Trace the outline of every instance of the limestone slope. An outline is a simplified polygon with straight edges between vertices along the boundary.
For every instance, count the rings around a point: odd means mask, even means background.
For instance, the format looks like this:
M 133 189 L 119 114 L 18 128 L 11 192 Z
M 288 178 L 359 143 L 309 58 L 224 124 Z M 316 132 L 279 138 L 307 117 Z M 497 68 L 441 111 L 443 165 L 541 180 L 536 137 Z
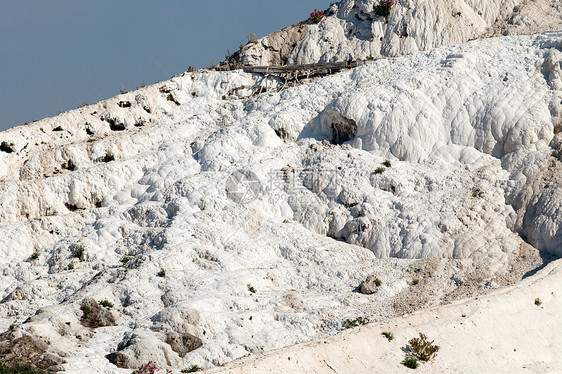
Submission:
M 560 255 L 561 230 L 560 147 L 562 32 L 553 32 L 532 36 L 491 38 L 376 62 L 284 90 L 277 80 L 238 71 L 185 73 L 165 82 L 31 124 L 0 133 L 0 328 L 5 331 L 0 340 L 0 351 L 5 359 L 32 341 L 31 365 L 73 372 L 118 372 L 152 360 L 176 370 L 194 364 L 211 367 L 254 353 L 330 336 L 341 330 L 343 320 L 363 316 L 377 322 L 416 309 L 512 283 L 541 263 L 540 256 Z M 361 295 L 356 288 L 369 274 L 381 278 L 382 284 L 373 295 Z
M 562 304 L 560 295 L 562 277 L 560 259 L 534 276 L 513 287 L 478 298 L 459 302 L 443 307 L 430 309 L 399 318 L 346 331 L 335 337 L 315 342 L 303 344 L 252 357 L 242 359 L 208 373 L 348 373 L 352 372 L 356 374 L 377 372 L 394 373 L 408 373 L 412 370 L 401 365 L 408 340 L 423 332 L 440 347 L 436 359 L 420 365 L 416 372 L 425 373 L 559 373 L 562 361 L 558 353 L 562 348 L 559 337 L 562 332 L 558 317 Z M 392 332 L 395 338 L 389 342 L 381 332 Z M 537 298 L 542 302 L 539 306 L 534 303 Z

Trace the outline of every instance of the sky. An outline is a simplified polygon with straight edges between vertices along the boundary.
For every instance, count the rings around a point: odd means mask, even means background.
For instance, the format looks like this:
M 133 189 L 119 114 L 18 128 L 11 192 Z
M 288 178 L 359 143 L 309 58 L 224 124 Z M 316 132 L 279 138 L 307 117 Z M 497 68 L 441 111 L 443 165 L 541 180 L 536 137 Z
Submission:
M 117 95 L 121 89 L 131 90 L 142 85 L 164 80 L 187 70 L 189 64 L 199 69 L 224 60 L 227 51 L 234 51 L 247 42 L 246 34 L 255 33 L 256 39 L 303 20 L 316 8 L 324 10 L 330 6 L 330 0 L 151 0 L 0 0 L 0 131 L 28 122 L 56 115 L 84 104 L 90 104 Z

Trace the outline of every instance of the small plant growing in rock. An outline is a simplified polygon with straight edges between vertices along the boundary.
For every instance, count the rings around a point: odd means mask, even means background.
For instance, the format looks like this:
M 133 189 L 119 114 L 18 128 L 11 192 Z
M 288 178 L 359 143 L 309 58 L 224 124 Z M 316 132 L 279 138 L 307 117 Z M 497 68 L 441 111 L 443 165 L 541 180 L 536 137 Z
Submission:
M 366 317 L 358 317 L 354 319 L 353 320 L 349 319 L 344 320 L 342 323 L 342 329 L 347 329 L 359 326 L 360 325 L 364 325 L 369 323 L 369 319 Z
M 374 11 L 375 15 L 387 18 L 389 16 L 390 12 L 391 9 L 394 4 L 394 0 L 382 0 L 378 5 L 374 5 Z
M 376 286 L 379 287 L 382 285 L 382 281 L 378 278 L 376 278 L 375 281 L 374 280 Z
M 188 68 L 187 72 L 194 72 L 194 68 L 190 65 Z
M 72 262 L 67 265 L 67 270 L 73 270 L 75 267 L 74 263 Z
M 382 332 L 381 335 L 382 335 L 386 338 L 387 338 L 388 341 L 392 341 L 394 338 L 394 336 L 392 332 Z
M 149 361 L 149 362 L 143 365 L 140 365 L 137 370 L 133 371 L 133 373 L 131 374 L 153 374 L 157 371 L 159 371 L 159 369 L 155 364 L 153 361 Z M 166 372 L 167 374 L 171 374 L 173 372 L 167 368 Z
M 129 256 L 125 255 L 121 257 L 120 262 L 124 265 L 130 261 L 132 259 Z
M 39 254 L 38 252 L 34 252 L 30 257 L 31 260 L 37 260 L 39 258 Z
M 413 279 L 412 281 L 412 285 L 417 285 L 419 283 L 419 279 Z
M 403 365 L 407 367 L 412 369 L 416 369 L 418 366 L 419 365 L 418 362 L 415 358 L 411 357 L 406 357 L 402 362 Z
M 83 314 L 82 317 L 83 319 L 87 319 L 91 311 L 90 307 L 86 305 L 82 305 L 80 308 Z
M 383 164 L 386 168 L 390 168 L 391 166 L 391 161 L 387 159 L 387 160 L 384 161 Z
M 248 44 L 256 44 L 259 42 L 255 40 L 256 34 L 254 33 L 250 33 L 246 35 L 248 42 Z
M 18 365 L 9 367 L 4 365 L 5 364 L 0 363 L 0 374 L 41 374 L 46 373 L 42 370 L 32 368 L 28 366 L 20 366 Z
M 381 174 L 387 169 L 383 167 L 379 167 L 375 169 L 374 173 L 377 174 Z
M 101 301 L 100 300 L 99 304 L 109 309 L 115 305 L 106 299 L 105 299 Z
M 255 288 L 250 284 L 247 285 L 248 290 L 252 293 L 256 293 L 257 292 Z
M 540 306 L 542 303 L 541 299 L 540 298 L 536 298 L 534 302 L 534 303 L 536 306 Z
M 181 370 L 181 373 L 191 373 L 203 370 L 203 368 L 197 365 L 193 365 L 188 368 Z
M 166 270 L 163 268 L 161 268 L 159 272 L 156 274 L 158 277 L 162 277 L 162 278 L 166 277 Z
M 84 248 L 80 245 L 75 245 L 71 246 L 71 248 L 72 251 L 71 254 L 73 258 L 77 258 L 81 261 L 84 261 Z
M 420 332 L 419 334 L 419 338 L 413 338 L 409 340 L 409 344 L 412 352 L 415 357 L 419 360 L 424 361 L 428 361 L 436 356 L 440 348 L 439 346 L 433 344 L 433 341 L 428 341 L 426 335 Z
M 310 17 L 309 18 L 313 23 L 318 24 L 321 22 L 324 17 L 324 11 L 319 11 L 316 9 L 314 9 L 314 11 L 310 13 Z

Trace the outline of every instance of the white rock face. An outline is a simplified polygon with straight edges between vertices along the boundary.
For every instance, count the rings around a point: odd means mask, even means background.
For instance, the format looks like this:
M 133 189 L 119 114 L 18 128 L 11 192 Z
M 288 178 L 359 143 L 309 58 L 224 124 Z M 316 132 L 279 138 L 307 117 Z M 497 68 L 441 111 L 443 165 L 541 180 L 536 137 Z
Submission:
M 51 343 L 47 353 L 63 358 L 62 368 L 70 372 L 117 370 L 104 356 L 121 351 L 131 368 L 152 359 L 176 369 L 196 364 L 206 366 L 221 364 L 249 353 L 269 350 L 337 333 L 344 319 L 365 316 L 378 321 L 405 311 L 396 304 L 412 290 L 411 279 L 418 276 L 430 292 L 420 305 L 433 305 L 463 292 L 464 281 L 481 290 L 499 285 L 513 270 L 524 244 L 520 235 L 545 254 L 560 254 L 562 237 L 560 139 L 562 32 L 551 32 L 544 35 L 487 39 L 392 59 L 382 59 L 348 71 L 291 88 L 250 97 L 264 84 L 262 77 L 235 71 L 186 73 L 171 80 L 48 119 L 0 133 L 0 317 L 0 328 L 46 338 Z M 81 303 L 88 298 L 113 302 L 119 325 L 91 329 L 81 326 Z M 167 341 L 188 334 L 201 338 L 203 346 L 181 356 Z M 380 277 L 383 283 L 372 296 L 353 292 L 368 275 Z M 486 14 L 486 23 L 503 13 L 500 1 L 473 4 L 498 15 Z M 338 15 L 352 14 L 351 2 L 338 5 Z M 40 307 L 40 313 L 26 323 L 22 323 Z
M 461 43 L 486 35 L 514 35 L 538 33 L 547 30 L 556 30 L 562 28 L 562 15 L 560 2 L 556 0 L 538 0 L 532 1 L 510 0 L 396 0 L 387 19 L 375 14 L 373 6 L 381 2 L 378 0 L 343 0 L 330 6 L 323 21 L 318 24 L 306 21 L 260 39 L 256 45 L 250 44 L 241 50 L 240 62 L 245 65 L 305 64 L 323 62 L 347 61 L 350 54 L 356 59 L 361 59 L 398 56 L 432 49 L 436 47 Z M 293 47 L 289 52 L 277 46 L 281 40 Z

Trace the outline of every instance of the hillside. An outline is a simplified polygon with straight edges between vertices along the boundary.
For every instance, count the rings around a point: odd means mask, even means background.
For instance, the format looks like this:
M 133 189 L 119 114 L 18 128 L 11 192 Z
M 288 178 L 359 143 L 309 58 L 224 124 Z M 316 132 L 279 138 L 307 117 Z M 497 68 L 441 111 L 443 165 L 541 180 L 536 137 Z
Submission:
M 502 302 L 511 291 L 518 299 L 522 288 L 536 281 L 555 287 L 558 272 L 537 272 L 537 268 L 555 269 L 557 262 L 548 263 L 562 254 L 562 134 L 562 32 L 469 39 L 500 34 L 523 33 L 537 16 L 535 8 L 555 3 L 503 1 L 449 3 L 412 1 L 394 6 L 385 29 L 401 20 L 415 26 L 417 18 L 430 22 L 430 13 L 461 8 L 462 22 L 426 24 L 408 29 L 413 42 L 391 42 L 392 51 L 380 47 L 372 56 L 408 55 L 374 59 L 357 68 L 287 87 L 281 78 L 234 71 L 203 70 L 183 73 L 163 82 L 0 133 L 0 332 L 0 362 L 19 362 L 54 371 L 125 373 L 151 360 L 176 372 L 193 365 L 209 368 L 246 356 L 332 336 L 343 330 L 345 319 L 367 318 L 373 323 L 356 333 L 368 339 L 384 325 L 420 322 L 414 317 L 399 317 L 426 308 L 447 319 L 485 294 L 492 306 L 481 309 L 480 322 Z M 382 22 L 368 13 L 374 2 L 345 0 L 329 8 L 333 15 L 307 28 L 286 63 L 337 60 L 351 48 L 358 58 L 365 50 L 360 37 L 337 41 L 342 50 L 324 59 L 317 57 L 331 50 L 316 40 L 364 12 L 372 31 Z M 462 339 L 450 331 L 451 324 L 423 324 L 445 339 Z M 549 312 L 541 317 L 551 322 L 557 298 L 540 293 Z M 521 313 L 508 320 L 514 324 L 522 318 L 538 318 L 525 303 Z M 441 352 L 448 357 L 434 369 L 446 373 L 454 350 Z M 363 281 L 380 280 L 371 295 L 361 291 Z M 537 340 L 535 351 L 553 352 L 559 347 Z M 556 28 L 560 19 L 552 12 L 542 29 Z M 464 22 L 474 22 L 485 3 L 489 12 L 471 29 Z M 336 348 L 354 331 L 329 340 Z M 516 6 L 521 22 L 508 22 Z M 401 339 L 414 331 L 413 327 L 401 329 Z M 254 64 L 275 63 L 261 57 Z M 540 292 L 536 286 L 525 297 Z

